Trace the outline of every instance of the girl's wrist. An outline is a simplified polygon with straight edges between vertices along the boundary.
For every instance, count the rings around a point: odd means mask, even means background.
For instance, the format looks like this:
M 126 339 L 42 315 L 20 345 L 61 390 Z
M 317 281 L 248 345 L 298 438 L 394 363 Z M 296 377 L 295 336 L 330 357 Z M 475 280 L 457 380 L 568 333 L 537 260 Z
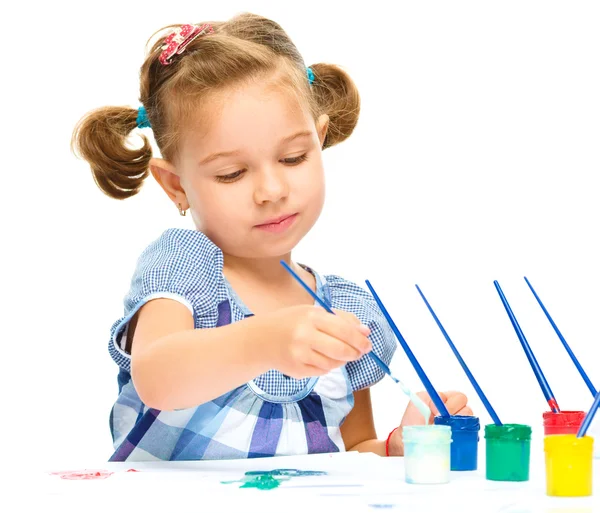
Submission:
M 271 337 L 268 336 L 269 332 L 262 317 L 254 316 L 239 324 L 244 333 L 244 337 L 243 349 L 245 354 L 244 357 L 250 367 L 254 369 L 256 376 L 264 373 L 274 367 L 273 356 L 274 351 L 267 342 Z
M 402 427 L 398 427 L 391 431 L 386 441 L 386 456 L 404 456 L 404 448 L 402 440 Z

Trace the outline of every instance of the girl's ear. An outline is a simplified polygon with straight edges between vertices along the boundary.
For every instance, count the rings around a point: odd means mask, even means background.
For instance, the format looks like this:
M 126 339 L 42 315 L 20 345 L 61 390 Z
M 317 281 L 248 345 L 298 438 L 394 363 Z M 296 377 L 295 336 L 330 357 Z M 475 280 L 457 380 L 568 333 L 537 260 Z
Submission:
M 322 114 L 317 120 L 316 125 L 321 147 L 322 148 L 326 137 L 329 124 L 329 116 L 326 114 Z
M 189 207 L 188 201 L 180 182 L 180 178 L 175 167 L 165 159 L 153 158 L 150 161 L 150 170 L 153 176 L 176 206 L 177 206 L 186 211 Z

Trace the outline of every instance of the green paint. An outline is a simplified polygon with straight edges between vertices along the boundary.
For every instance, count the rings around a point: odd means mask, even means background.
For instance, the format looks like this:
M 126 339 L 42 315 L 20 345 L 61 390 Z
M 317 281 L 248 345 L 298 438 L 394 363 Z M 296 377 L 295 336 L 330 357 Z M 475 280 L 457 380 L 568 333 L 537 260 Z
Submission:
M 257 475 L 246 481 L 240 488 L 256 488 L 262 490 L 270 490 L 279 487 L 282 481 L 270 475 Z
M 486 479 L 496 481 L 529 481 L 530 453 L 531 426 L 515 424 L 506 424 L 499 426 L 492 424 L 485 427 L 486 449 Z
M 280 486 L 281 482 L 289 480 L 293 477 L 314 476 L 326 475 L 328 473 L 321 471 L 305 471 L 293 469 L 278 469 L 269 471 L 247 471 L 243 479 L 234 481 L 225 481 L 221 484 L 243 483 L 239 488 L 254 488 L 262 490 L 271 490 Z

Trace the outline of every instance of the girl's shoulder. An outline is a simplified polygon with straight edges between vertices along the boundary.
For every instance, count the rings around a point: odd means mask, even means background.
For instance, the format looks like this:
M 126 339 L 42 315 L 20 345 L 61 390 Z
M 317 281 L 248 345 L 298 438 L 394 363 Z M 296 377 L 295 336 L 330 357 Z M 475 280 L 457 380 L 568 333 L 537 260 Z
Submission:
M 172 228 L 166 230 L 143 250 L 137 262 L 136 273 L 143 273 L 159 267 L 163 267 L 170 263 L 169 269 L 174 272 L 193 269 L 216 276 L 222 272 L 223 264 L 223 256 L 221 250 L 203 233 L 197 230 Z
M 349 311 L 360 317 L 359 314 L 363 316 L 374 317 L 378 319 L 384 319 L 372 295 L 364 288 L 355 283 L 337 275 L 331 275 L 324 275 L 323 279 L 329 291 L 333 308 Z
M 124 298 L 124 311 L 122 316 L 112 325 L 109 350 L 114 360 L 128 372 L 130 364 L 130 356 L 126 347 L 126 335 L 129 322 L 140 309 L 149 301 L 160 298 L 172 299 L 186 306 L 194 318 L 196 328 L 214 327 L 217 321 L 218 303 L 228 296 L 223 277 L 223 256 L 221 250 L 203 233 L 195 230 L 177 229 L 168 229 L 146 247 L 139 257 L 127 292 Z
M 169 292 L 180 293 L 189 299 L 198 296 L 208 296 L 215 293 L 222 284 L 223 256 L 221 250 L 204 234 L 198 230 L 178 229 L 168 229 L 146 247 L 139 257 L 133 275 L 129 292 L 130 300 L 134 302 L 140 298 L 156 292 Z

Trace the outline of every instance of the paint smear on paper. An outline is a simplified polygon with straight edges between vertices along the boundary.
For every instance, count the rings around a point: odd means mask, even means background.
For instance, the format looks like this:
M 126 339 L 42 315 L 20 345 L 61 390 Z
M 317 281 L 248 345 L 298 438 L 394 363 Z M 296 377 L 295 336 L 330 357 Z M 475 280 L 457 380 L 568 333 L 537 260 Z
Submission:
M 51 475 L 55 475 L 60 477 L 61 479 L 70 480 L 88 480 L 105 479 L 111 476 L 114 473 L 109 471 L 103 470 L 85 470 L 81 471 L 68 471 L 52 472 Z
M 274 477 L 270 475 L 258 475 L 246 478 L 245 482 L 239 488 L 256 488 L 262 490 L 270 490 L 279 487 L 281 483 L 284 479 L 279 479 Z
M 240 488 L 254 488 L 262 490 L 270 490 L 279 487 L 282 482 L 290 480 L 293 477 L 300 477 L 325 475 L 328 473 L 321 471 L 307 471 L 292 469 L 277 469 L 270 471 L 248 471 L 241 480 L 233 481 L 225 481 L 221 484 L 242 483 Z
M 276 469 L 278 470 L 266 471 L 249 471 L 244 474 L 247 476 L 262 475 L 281 476 L 296 477 L 315 476 L 326 475 L 327 473 L 323 471 L 307 471 L 292 469 Z

